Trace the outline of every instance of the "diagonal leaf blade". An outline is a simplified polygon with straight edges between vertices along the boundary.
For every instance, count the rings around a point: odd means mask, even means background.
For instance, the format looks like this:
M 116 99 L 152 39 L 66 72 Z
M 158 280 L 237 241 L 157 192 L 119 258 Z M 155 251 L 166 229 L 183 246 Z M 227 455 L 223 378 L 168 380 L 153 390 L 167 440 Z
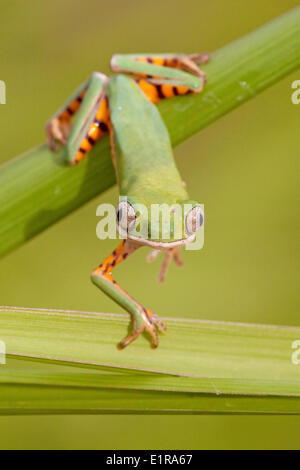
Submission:
M 168 128 L 174 146 L 181 142 L 270 86 L 300 66 L 300 6 L 247 35 L 213 53 L 211 62 L 204 67 L 209 81 L 202 94 L 164 100 L 159 104 L 159 108 Z M 0 257 L 14 249 L 111 186 L 116 182 L 110 155 L 108 139 L 103 139 L 95 147 L 87 159 L 74 168 L 69 168 L 65 163 L 64 149 L 56 153 L 50 152 L 45 145 L 39 146 L 8 162 L 0 167 Z

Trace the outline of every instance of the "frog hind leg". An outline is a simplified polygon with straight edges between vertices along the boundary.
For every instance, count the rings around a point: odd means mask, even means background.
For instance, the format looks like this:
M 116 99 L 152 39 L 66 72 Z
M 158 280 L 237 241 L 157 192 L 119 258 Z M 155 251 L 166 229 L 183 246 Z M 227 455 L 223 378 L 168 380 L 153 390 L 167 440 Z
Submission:
M 98 72 L 94 72 L 89 79 L 76 90 L 64 106 L 50 119 L 46 125 L 46 130 L 48 146 L 52 149 L 55 149 L 57 140 L 67 147 L 67 160 L 69 164 L 74 165 L 84 158 L 84 157 L 99 139 L 108 132 L 109 112 L 104 88 L 108 78 L 104 75 Z
M 57 142 L 61 142 L 65 146 L 70 132 L 71 124 L 74 115 L 76 114 L 80 107 L 88 86 L 88 80 L 81 85 L 76 90 L 62 107 L 50 118 L 45 127 L 46 131 L 47 143 L 48 147 L 52 150 L 57 150 Z
M 206 79 L 206 73 L 198 66 L 206 64 L 209 60 L 209 55 L 206 53 L 184 54 L 155 54 L 153 55 L 139 54 L 135 56 L 131 56 L 136 60 L 143 63 L 148 63 L 160 66 L 177 69 L 192 73 L 201 78 Z
M 158 331 L 166 332 L 166 327 L 156 314 L 141 305 L 126 292 L 112 277 L 112 269 L 137 250 L 138 246 L 128 240 L 124 240 L 92 273 L 91 278 L 93 283 L 103 291 L 107 295 L 130 313 L 133 321 L 133 330 L 125 339 L 118 344 L 118 349 L 123 349 L 137 338 L 141 333 L 145 332 L 150 335 L 152 348 L 157 348 L 159 340 L 158 335 Z
M 203 89 L 206 79 L 205 73 L 198 67 L 198 63 L 203 64 L 209 60 L 208 54 L 198 54 L 184 55 L 168 54 L 152 55 L 141 54 L 137 55 L 113 55 L 111 62 L 112 71 L 130 73 L 136 77 L 137 82 L 150 101 L 156 103 L 162 99 L 190 93 L 200 93 Z
M 92 111 L 86 122 L 84 122 L 79 132 L 74 131 L 74 133 L 71 131 L 70 137 L 67 146 L 68 151 L 67 153 L 69 162 L 71 165 L 75 165 L 81 161 L 90 151 L 96 143 L 96 142 L 109 133 L 110 127 L 110 116 L 107 96 L 103 93 L 94 109 Z

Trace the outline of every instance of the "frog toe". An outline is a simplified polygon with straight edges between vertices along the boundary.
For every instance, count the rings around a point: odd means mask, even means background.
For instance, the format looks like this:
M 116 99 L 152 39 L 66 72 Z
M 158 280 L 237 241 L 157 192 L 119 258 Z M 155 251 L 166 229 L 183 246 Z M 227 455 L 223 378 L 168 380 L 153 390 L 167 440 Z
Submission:
M 137 327 L 137 323 L 134 321 L 134 326 L 133 330 L 130 335 L 129 335 L 117 345 L 118 349 L 121 350 L 125 348 L 135 340 L 136 340 L 141 333 L 146 333 L 150 336 L 151 344 L 151 348 L 156 349 L 159 344 L 159 336 L 158 331 L 165 333 L 167 329 L 162 320 L 158 316 L 147 309 L 143 308 L 141 315 L 142 322 L 141 326 Z

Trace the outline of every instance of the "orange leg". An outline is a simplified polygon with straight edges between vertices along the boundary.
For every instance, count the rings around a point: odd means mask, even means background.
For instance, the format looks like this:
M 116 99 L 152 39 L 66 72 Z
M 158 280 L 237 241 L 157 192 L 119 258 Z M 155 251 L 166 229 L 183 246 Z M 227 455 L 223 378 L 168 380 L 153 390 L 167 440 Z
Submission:
M 83 140 L 79 143 L 79 147 L 77 151 L 74 159 L 71 164 L 75 165 L 80 162 L 93 147 L 98 140 L 105 136 L 109 132 L 110 124 L 109 109 L 107 97 L 104 95 L 100 102 L 99 108 Z
M 48 146 L 52 149 L 56 149 L 56 143 L 59 142 L 66 146 L 66 155 L 68 163 L 73 165 L 79 162 L 89 151 L 98 140 L 108 133 L 109 121 L 109 112 L 107 100 L 105 93 L 105 85 L 109 78 L 98 72 L 94 72 L 89 79 L 76 90 L 66 103 L 49 121 L 46 126 L 46 130 Z
M 124 240 L 114 251 L 114 252 L 105 259 L 93 272 L 91 277 L 94 284 L 98 286 L 102 291 L 114 300 L 131 314 L 133 321 L 133 331 L 124 340 L 119 343 L 118 348 L 123 349 L 138 337 L 141 333 L 146 332 L 151 336 L 151 346 L 155 349 L 158 345 L 158 334 L 157 329 L 165 332 L 166 328 L 158 316 L 140 304 L 125 291 L 112 277 L 112 270 L 121 262 L 133 253 L 139 247 L 128 240 Z
M 209 60 L 209 55 L 205 53 L 201 54 L 179 55 L 173 54 L 161 55 L 139 56 L 135 59 L 140 62 L 154 64 L 154 65 L 163 66 L 171 68 L 175 68 L 181 70 L 193 73 L 198 76 L 202 78 L 206 78 L 205 73 L 199 68 L 198 64 L 206 64 Z
M 66 145 L 70 132 L 72 119 L 79 109 L 86 92 L 86 87 L 80 91 L 75 92 L 65 106 L 61 109 L 50 119 L 46 125 L 46 131 L 47 143 L 48 147 L 52 150 L 56 150 L 57 146 L 56 143 L 57 141 L 65 145 Z

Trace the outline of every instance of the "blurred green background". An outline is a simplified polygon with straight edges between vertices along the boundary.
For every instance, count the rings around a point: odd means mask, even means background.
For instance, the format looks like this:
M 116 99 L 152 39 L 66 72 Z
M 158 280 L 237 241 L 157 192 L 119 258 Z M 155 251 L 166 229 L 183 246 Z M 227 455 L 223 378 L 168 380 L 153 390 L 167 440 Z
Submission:
M 299 262 L 299 227 L 296 217 L 299 213 L 299 195 L 297 176 L 299 169 L 299 107 L 291 103 L 291 82 L 300 78 L 298 71 L 175 149 L 177 162 L 192 198 L 204 202 L 206 214 L 205 247 L 200 252 L 184 251 L 184 269 L 172 267 L 164 285 L 158 286 L 156 280 L 160 262 L 145 265 L 146 248 L 118 268 L 117 279 L 142 302 L 162 316 L 186 317 L 202 319 L 299 325 L 299 287 L 297 266 Z M 178 51 L 183 52 L 213 51 L 297 5 L 298 0 L 255 0 L 251 2 L 228 0 L 174 2 L 170 0 L 146 2 L 134 0 L 105 2 L 101 0 L 53 0 L 49 2 L 38 0 L 1 0 L 0 31 L 0 78 L 7 84 L 7 104 L 0 107 L 1 148 L 0 161 L 5 161 L 44 140 L 44 123 L 65 100 L 73 89 L 95 69 L 109 74 L 109 60 L 113 53 Z M 94 448 L 101 449 L 225 448 L 299 448 L 299 417 L 197 416 L 193 417 L 159 416 L 92 416 L 52 417 L 0 417 L 0 448 Z M 121 313 L 120 308 L 98 291 L 89 281 L 89 273 L 115 246 L 114 241 L 99 241 L 96 237 L 96 207 L 101 202 L 116 202 L 118 194 L 115 187 L 0 261 L 0 304 L 5 305 L 74 309 Z

